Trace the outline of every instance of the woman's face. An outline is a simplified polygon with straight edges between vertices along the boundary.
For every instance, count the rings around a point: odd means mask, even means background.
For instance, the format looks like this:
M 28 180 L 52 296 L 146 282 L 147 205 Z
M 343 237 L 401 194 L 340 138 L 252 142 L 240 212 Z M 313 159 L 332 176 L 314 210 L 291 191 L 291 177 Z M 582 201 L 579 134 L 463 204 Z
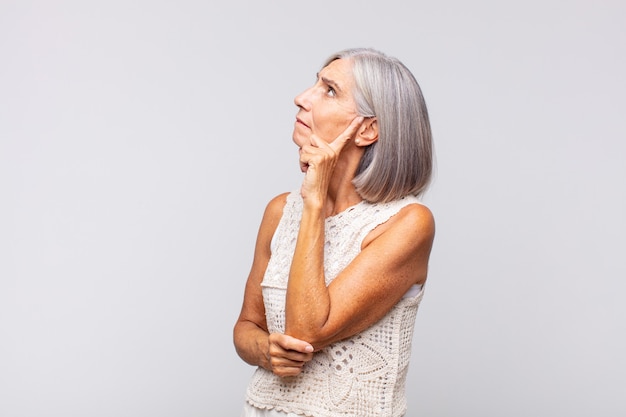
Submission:
M 346 129 L 350 122 L 357 116 L 356 105 L 352 92 L 355 84 L 350 60 L 337 59 L 321 70 L 318 75 L 316 83 L 296 97 L 294 101 L 299 109 L 296 119 L 293 135 L 293 141 L 300 147 L 310 143 L 310 136 L 314 134 L 327 142 L 331 142 Z

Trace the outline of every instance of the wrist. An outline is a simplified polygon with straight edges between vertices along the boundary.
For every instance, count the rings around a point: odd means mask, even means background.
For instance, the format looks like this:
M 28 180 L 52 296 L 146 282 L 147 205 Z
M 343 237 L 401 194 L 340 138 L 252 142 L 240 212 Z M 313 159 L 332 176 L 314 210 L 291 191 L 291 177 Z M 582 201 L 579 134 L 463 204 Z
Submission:
M 303 209 L 305 210 L 316 211 L 322 211 L 324 207 L 325 203 L 325 199 L 320 197 L 307 196 L 303 196 Z
M 267 370 L 271 371 L 270 357 L 269 350 L 269 334 L 265 334 L 264 336 L 258 338 L 256 342 L 257 347 L 257 351 L 258 365 Z

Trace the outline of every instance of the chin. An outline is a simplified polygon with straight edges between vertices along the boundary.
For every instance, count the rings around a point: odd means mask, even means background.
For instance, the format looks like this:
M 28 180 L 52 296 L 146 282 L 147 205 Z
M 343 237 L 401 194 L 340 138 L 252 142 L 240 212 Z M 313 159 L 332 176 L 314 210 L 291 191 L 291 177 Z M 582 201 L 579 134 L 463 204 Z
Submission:
M 306 141 L 299 140 L 301 139 L 294 131 L 294 134 L 292 136 L 292 140 L 295 145 L 299 147 L 297 148 L 302 148 L 302 147 L 305 142 Z

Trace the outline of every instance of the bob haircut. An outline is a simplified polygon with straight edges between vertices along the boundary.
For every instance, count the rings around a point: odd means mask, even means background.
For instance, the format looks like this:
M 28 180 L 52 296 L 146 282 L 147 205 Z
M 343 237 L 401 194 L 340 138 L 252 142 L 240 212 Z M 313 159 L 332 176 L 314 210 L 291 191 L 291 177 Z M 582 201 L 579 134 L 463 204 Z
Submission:
M 355 84 L 354 96 L 358 114 L 365 117 L 376 117 L 378 125 L 378 140 L 367 147 L 358 167 L 353 183 L 361 197 L 370 203 L 387 202 L 409 195 L 419 196 L 424 193 L 430 183 L 433 169 L 433 147 L 431 129 L 425 101 L 418 83 L 408 68 L 397 59 L 370 48 L 356 48 L 341 51 L 329 57 L 323 67 L 338 59 L 345 59 L 351 61 Z

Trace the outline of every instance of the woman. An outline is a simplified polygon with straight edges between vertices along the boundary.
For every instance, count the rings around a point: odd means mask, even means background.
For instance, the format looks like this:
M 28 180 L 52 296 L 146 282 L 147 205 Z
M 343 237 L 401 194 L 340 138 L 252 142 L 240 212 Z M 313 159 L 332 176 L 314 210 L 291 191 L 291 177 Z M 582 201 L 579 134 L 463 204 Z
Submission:
M 408 69 L 396 59 L 371 49 L 350 49 L 331 56 L 318 74 L 316 83 L 294 99 L 298 110 L 292 139 L 299 148 L 299 161 L 304 177 L 300 191 L 278 195 L 267 205 L 258 234 L 252 266 L 247 282 L 241 312 L 234 328 L 234 343 L 240 358 L 257 368 L 248 387 L 243 416 L 351 416 L 358 417 L 403 416 L 406 410 L 405 386 L 415 317 L 423 291 L 434 233 L 433 215 L 417 198 L 429 184 L 432 168 L 432 143 L 427 111 L 419 86 Z

